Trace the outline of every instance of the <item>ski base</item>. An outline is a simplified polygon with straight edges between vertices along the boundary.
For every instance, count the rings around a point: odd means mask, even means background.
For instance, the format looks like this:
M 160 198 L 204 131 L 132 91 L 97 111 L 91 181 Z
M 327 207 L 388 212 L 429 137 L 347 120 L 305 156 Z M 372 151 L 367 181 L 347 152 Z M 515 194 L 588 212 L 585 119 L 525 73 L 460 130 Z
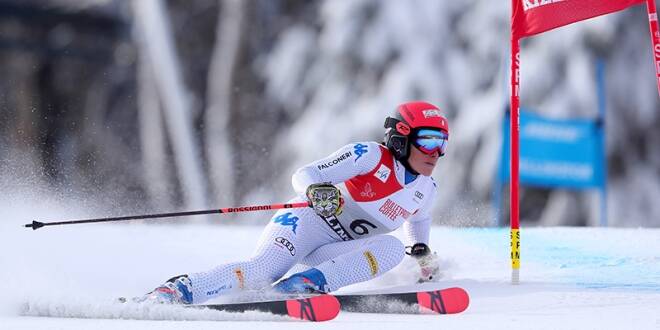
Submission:
M 333 295 L 321 295 L 306 298 L 272 301 L 226 304 L 189 305 L 185 307 L 202 308 L 231 312 L 235 312 L 258 311 L 287 316 L 298 319 L 315 322 L 326 321 L 334 319 L 338 314 L 340 310 L 340 303 Z
M 402 293 L 368 294 L 340 295 L 336 296 L 340 303 L 342 310 L 353 312 L 372 313 L 425 313 L 448 314 L 456 314 L 465 311 L 469 305 L 469 295 L 464 289 L 456 287 L 438 290 Z

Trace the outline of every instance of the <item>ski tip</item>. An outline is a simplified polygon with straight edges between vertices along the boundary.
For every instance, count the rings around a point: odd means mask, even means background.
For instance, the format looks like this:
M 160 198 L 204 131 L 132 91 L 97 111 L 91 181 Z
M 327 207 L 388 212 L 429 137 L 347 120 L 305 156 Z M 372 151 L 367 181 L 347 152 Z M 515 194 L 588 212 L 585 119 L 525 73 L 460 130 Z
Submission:
M 331 295 L 324 294 L 323 295 L 302 299 L 294 299 L 286 301 L 288 315 L 291 317 L 303 320 L 311 321 L 315 322 L 331 320 L 337 316 L 340 310 L 340 304 L 337 298 Z
M 465 311 L 469 306 L 470 299 L 467 291 L 461 288 L 455 287 L 456 288 L 451 288 L 446 292 L 441 293 L 445 297 L 446 303 L 446 310 L 448 314 L 459 313 Z M 448 295 L 453 296 L 449 299 Z
M 442 314 L 454 314 L 463 312 L 469 307 L 469 295 L 463 288 L 454 287 L 435 291 L 423 292 L 417 292 L 418 303 L 421 307 L 432 312 Z

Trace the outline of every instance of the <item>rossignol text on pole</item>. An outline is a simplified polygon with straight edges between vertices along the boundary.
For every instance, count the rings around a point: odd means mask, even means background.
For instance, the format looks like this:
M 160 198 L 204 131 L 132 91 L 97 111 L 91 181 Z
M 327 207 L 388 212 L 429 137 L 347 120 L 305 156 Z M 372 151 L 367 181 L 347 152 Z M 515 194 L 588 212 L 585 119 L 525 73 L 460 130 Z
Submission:
M 35 230 L 45 226 L 64 225 L 90 223 L 110 222 L 119 221 L 137 220 L 161 218 L 186 216 L 212 214 L 235 213 L 257 211 L 285 209 L 309 207 L 309 202 L 300 202 L 296 203 L 274 204 L 267 205 L 246 206 L 215 209 L 195 211 L 179 212 L 141 215 L 114 217 L 99 218 L 79 220 L 71 220 L 52 222 L 40 222 L 36 220 L 29 224 L 23 226 Z

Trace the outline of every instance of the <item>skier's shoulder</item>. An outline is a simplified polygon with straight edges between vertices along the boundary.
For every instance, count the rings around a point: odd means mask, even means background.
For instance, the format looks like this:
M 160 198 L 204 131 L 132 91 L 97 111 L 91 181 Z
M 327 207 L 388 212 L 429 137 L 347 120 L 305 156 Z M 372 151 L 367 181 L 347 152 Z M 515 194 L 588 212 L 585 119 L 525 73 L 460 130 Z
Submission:
M 368 160 L 369 161 L 380 159 L 383 151 L 388 151 L 385 147 L 378 143 L 371 141 L 361 141 L 349 143 L 341 148 L 341 149 L 348 153 L 350 153 L 356 162 Z
M 345 147 L 349 147 L 356 150 L 367 150 L 365 151 L 381 150 L 381 148 L 385 148 L 382 144 L 372 141 L 355 141 L 357 142 L 352 142 L 346 145 Z
M 434 189 L 435 190 L 437 190 L 437 184 L 435 180 L 432 176 L 428 176 L 427 178 L 428 178 Z
M 419 175 L 421 176 L 419 178 L 421 182 L 420 188 L 425 191 L 433 195 L 435 195 L 437 191 L 437 184 L 434 178 L 430 176 Z

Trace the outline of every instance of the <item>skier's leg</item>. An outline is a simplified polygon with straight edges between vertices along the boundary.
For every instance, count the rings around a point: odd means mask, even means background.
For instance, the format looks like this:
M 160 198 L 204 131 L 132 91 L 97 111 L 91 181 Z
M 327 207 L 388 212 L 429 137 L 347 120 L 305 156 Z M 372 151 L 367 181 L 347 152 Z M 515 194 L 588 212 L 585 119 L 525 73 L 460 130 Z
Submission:
M 389 271 L 401 262 L 405 254 L 405 249 L 403 245 L 396 237 L 388 235 L 381 235 L 372 238 L 338 242 L 324 245 L 318 248 L 302 260 L 302 263 L 312 266 L 313 268 L 293 275 L 277 284 L 276 288 L 281 291 L 288 292 L 310 292 L 310 284 L 318 284 L 312 289 L 328 292 L 334 291 L 344 286 L 369 280 Z
M 305 256 L 322 244 L 329 242 L 329 238 L 319 227 L 320 223 L 311 209 L 298 209 L 294 210 L 283 210 L 276 213 L 263 232 L 252 257 L 248 260 L 225 264 L 205 272 L 193 273 L 189 275 L 192 286 L 193 303 L 198 303 L 223 294 L 243 289 L 260 289 L 268 286 L 283 276 L 288 270 Z

